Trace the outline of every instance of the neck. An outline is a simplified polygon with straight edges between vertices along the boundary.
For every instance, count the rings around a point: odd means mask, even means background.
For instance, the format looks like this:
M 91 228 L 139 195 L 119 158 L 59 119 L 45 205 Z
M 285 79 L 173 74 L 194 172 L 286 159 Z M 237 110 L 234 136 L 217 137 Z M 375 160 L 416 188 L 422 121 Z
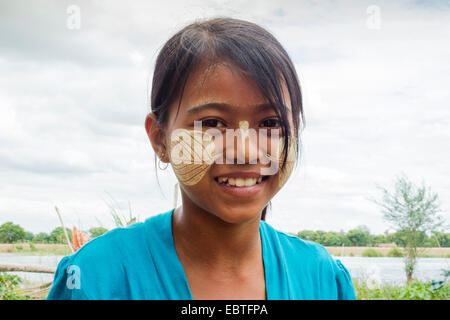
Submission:
M 186 195 L 182 192 L 182 201 L 183 205 L 175 210 L 173 214 L 173 235 L 177 253 L 188 263 L 208 268 L 215 268 L 237 272 L 243 269 L 247 266 L 254 266 L 255 259 L 262 259 L 261 252 L 261 242 L 259 230 L 260 218 L 259 214 L 252 220 L 236 224 L 225 222 L 215 215 L 200 208 L 190 201 Z

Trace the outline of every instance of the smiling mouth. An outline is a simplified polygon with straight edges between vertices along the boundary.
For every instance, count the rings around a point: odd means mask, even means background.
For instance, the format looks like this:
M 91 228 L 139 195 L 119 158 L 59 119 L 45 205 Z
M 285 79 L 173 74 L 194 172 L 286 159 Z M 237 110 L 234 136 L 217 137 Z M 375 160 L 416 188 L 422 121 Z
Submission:
M 249 178 L 247 177 L 232 177 L 220 176 L 222 177 L 217 177 L 213 179 L 221 186 L 236 187 L 250 187 L 256 185 L 261 184 L 269 178 L 269 176 L 259 176 L 258 178 L 254 177 Z

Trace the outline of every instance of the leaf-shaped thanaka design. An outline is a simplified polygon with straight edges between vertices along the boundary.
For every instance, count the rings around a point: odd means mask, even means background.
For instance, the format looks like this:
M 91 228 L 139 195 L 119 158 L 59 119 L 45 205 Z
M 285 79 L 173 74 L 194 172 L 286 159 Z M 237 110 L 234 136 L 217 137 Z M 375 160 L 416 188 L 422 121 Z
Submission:
M 186 185 L 195 185 L 201 180 L 215 160 L 215 145 L 213 140 L 213 136 L 204 131 L 194 130 L 179 129 L 175 136 L 173 136 L 171 143 L 170 160 L 173 170 L 180 182 Z

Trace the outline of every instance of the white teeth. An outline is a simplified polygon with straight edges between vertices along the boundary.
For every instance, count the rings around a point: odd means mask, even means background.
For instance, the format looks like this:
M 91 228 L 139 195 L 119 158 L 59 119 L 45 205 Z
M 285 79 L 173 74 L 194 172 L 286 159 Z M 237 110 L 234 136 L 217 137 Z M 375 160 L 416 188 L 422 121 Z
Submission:
M 255 184 L 256 184 L 257 179 L 255 178 L 248 178 L 250 179 L 245 179 L 245 186 L 251 186 Z
M 262 176 L 261 176 L 257 178 L 238 178 L 218 177 L 217 179 L 219 183 L 224 183 L 229 186 L 243 187 L 246 186 L 252 186 L 258 183 L 262 183 Z
M 236 186 L 241 187 L 245 185 L 245 179 L 240 178 L 236 178 Z

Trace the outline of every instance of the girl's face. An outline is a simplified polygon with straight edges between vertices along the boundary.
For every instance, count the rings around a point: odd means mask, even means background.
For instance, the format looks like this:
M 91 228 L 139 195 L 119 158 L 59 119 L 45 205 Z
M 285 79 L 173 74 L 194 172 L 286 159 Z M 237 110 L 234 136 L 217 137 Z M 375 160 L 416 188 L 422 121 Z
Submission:
M 287 177 L 281 179 L 279 175 L 287 175 L 277 170 L 270 170 L 273 164 L 268 163 L 268 158 L 262 159 L 268 154 L 275 155 L 281 133 L 280 120 L 252 78 L 240 75 L 224 63 L 220 63 L 208 68 L 201 66 L 191 74 L 186 84 L 178 114 L 177 110 L 179 98 L 171 105 L 167 125 L 164 130 L 164 143 L 167 157 L 166 161 L 170 161 L 179 180 L 184 205 L 198 207 L 228 223 L 240 223 L 258 218 L 262 210 L 281 187 Z M 201 168 L 198 164 L 184 165 L 182 169 L 174 165 L 173 150 L 174 133 L 184 129 L 188 132 L 194 130 L 194 121 L 201 126 L 202 132 L 211 129 L 224 134 L 213 139 L 220 139 L 220 143 L 213 144 L 215 155 L 220 155 L 220 160 Z M 185 172 L 195 172 L 190 181 L 184 180 Z M 258 133 L 270 132 L 264 142 Z M 290 127 L 293 128 L 292 115 L 289 110 Z M 285 100 L 288 104 L 290 100 L 285 89 Z M 226 130 L 236 135 L 225 135 Z M 252 130 L 255 135 L 244 135 Z M 239 164 L 237 157 L 241 157 Z M 291 110 L 289 103 L 287 107 Z

